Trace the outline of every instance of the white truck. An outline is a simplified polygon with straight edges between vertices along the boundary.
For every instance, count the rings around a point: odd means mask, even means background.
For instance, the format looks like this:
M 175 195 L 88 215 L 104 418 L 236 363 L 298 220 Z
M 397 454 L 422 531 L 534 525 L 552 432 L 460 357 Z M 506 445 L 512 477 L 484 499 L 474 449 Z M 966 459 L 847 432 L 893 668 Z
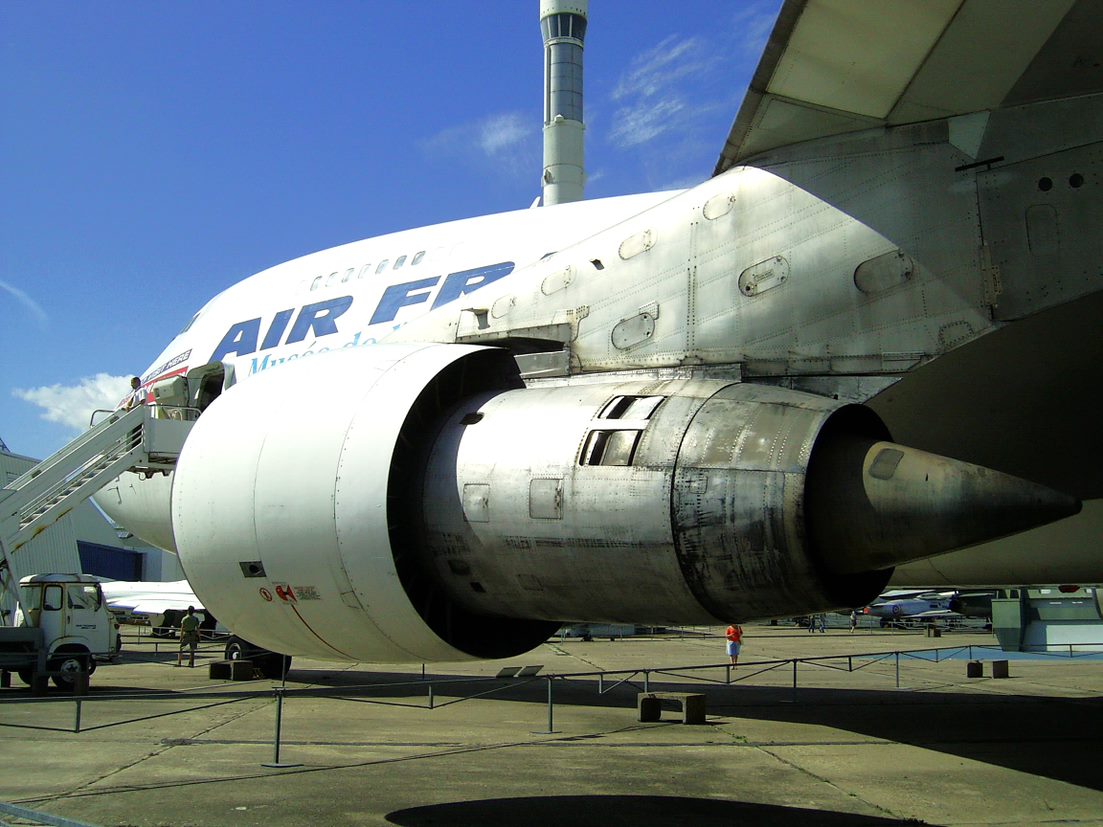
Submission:
M 97 664 L 114 658 L 120 647 L 118 625 L 108 610 L 99 582 L 92 576 L 81 574 L 36 574 L 20 579 L 20 608 L 13 625 L 0 627 L 0 677 L 5 687 L 10 683 L 9 673 L 15 672 L 25 683 L 42 690 L 48 676 L 59 688 L 72 689 L 87 675 L 94 673 Z

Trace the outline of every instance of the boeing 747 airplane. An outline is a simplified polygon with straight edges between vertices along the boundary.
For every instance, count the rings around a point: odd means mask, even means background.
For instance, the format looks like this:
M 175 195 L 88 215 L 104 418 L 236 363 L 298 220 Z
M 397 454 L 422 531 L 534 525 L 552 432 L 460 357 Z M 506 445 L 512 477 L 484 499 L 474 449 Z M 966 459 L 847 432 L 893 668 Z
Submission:
M 859 0 L 786 0 L 711 178 L 688 190 L 567 203 L 413 229 L 317 252 L 250 276 L 208 301 L 140 377 L 150 400 L 194 421 L 172 474 L 125 475 L 96 495 L 103 510 L 145 540 L 178 553 L 194 593 L 236 634 L 273 651 L 333 659 L 422 662 L 513 656 L 541 643 L 564 621 L 712 624 L 865 605 L 910 569 L 911 583 L 1098 582 L 1103 460 L 1098 422 L 1103 306 L 1103 95 L 1103 8 L 1097 0 L 930 0 L 873 5 Z

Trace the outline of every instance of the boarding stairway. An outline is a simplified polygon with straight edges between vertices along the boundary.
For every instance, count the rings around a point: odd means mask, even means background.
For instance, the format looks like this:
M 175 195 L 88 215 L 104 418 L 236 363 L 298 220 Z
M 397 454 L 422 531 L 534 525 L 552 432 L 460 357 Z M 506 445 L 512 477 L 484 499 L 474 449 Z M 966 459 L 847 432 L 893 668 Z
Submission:
M 172 471 L 193 422 L 190 417 L 169 417 L 161 406 L 142 405 L 127 411 L 116 411 L 54 454 L 0 490 L 0 583 L 15 591 L 19 570 L 12 566 L 12 559 L 28 542 L 124 471 L 131 470 L 148 476 Z

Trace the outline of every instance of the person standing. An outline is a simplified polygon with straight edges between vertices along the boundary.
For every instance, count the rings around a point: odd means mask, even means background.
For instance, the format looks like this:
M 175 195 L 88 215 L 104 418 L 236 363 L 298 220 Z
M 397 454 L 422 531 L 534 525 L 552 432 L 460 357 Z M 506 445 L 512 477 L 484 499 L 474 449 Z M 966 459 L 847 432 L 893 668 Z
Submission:
M 732 665 L 737 664 L 740 651 L 743 632 L 741 625 L 732 623 L 734 624 L 728 626 L 726 631 L 727 645 L 727 653 L 730 659 Z
M 856 610 L 852 610 L 850 614 L 850 632 L 853 633 L 857 626 L 858 619 Z
M 182 659 L 185 646 L 190 648 L 189 667 L 194 667 L 196 649 L 199 641 L 200 620 L 195 614 L 194 606 L 189 606 L 186 614 L 180 623 L 180 637 L 177 667 L 182 666 Z
M 135 376 L 130 379 L 130 392 L 123 405 L 124 410 L 128 411 L 145 403 L 145 393 L 141 386 L 141 381 L 140 377 Z

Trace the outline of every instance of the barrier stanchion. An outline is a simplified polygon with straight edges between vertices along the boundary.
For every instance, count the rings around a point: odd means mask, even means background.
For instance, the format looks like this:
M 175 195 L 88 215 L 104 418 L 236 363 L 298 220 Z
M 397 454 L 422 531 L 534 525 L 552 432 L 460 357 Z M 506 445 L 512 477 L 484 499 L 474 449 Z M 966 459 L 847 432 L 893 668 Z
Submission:
M 895 655 L 895 681 L 897 690 L 900 686 L 900 673 L 899 669 L 900 659 L 900 652 L 896 650 Z
M 276 699 L 275 729 L 274 746 L 274 758 L 272 763 L 263 763 L 262 766 L 269 768 L 285 768 L 302 766 L 302 763 L 280 763 L 280 756 L 282 716 L 283 699 L 285 691 L 283 687 L 275 687 L 273 691 Z
M 546 678 L 547 686 L 547 730 L 535 734 L 555 734 L 553 718 L 553 677 Z
M 75 701 L 75 713 L 74 732 L 79 734 L 81 726 L 82 702 L 78 697 Z

